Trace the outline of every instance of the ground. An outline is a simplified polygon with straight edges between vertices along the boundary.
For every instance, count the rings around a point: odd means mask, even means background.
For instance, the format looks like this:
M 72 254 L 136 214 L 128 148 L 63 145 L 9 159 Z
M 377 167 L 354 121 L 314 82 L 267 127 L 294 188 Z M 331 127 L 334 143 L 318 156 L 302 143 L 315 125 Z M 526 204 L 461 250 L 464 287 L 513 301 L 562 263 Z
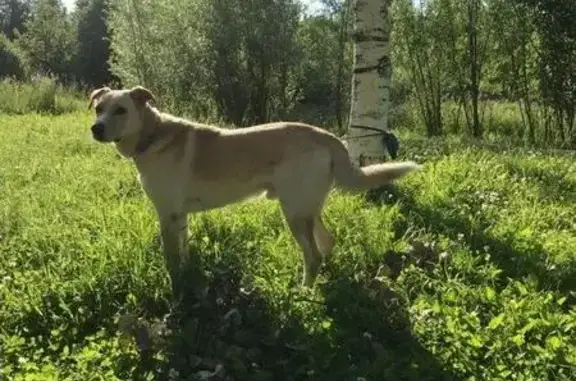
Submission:
M 404 139 L 399 159 L 411 158 L 425 165 L 422 171 L 409 176 L 395 187 L 359 195 L 331 194 L 324 217 L 338 240 L 333 260 L 323 268 L 317 287 L 311 292 L 298 288 L 302 270 L 299 254 L 274 201 L 260 200 L 190 217 L 190 247 L 197 255 L 208 284 L 208 295 L 202 300 L 176 307 L 169 305 L 170 289 L 160 249 L 154 213 L 137 183 L 134 168 L 110 147 L 95 143 L 88 134 L 91 117 L 85 111 L 59 116 L 0 116 L 0 351 L 0 378 L 15 380 L 359 380 L 570 380 L 576 372 L 576 172 L 573 156 L 550 155 L 535 151 L 471 148 L 462 143 Z M 200 283 L 191 275 L 190 284 Z

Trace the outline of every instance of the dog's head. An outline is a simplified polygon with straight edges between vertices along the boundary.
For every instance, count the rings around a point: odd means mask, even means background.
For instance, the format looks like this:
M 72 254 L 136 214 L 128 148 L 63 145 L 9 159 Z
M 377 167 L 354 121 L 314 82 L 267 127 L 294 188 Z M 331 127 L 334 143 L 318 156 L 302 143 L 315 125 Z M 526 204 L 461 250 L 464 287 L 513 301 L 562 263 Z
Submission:
M 95 90 L 91 93 L 89 107 L 95 106 L 96 120 L 91 129 L 94 139 L 100 142 L 119 142 L 124 138 L 139 133 L 142 128 L 143 122 L 143 114 L 148 101 L 154 100 L 153 94 L 147 89 L 140 86 L 136 86 L 131 89 L 113 90 L 108 87 L 103 87 Z

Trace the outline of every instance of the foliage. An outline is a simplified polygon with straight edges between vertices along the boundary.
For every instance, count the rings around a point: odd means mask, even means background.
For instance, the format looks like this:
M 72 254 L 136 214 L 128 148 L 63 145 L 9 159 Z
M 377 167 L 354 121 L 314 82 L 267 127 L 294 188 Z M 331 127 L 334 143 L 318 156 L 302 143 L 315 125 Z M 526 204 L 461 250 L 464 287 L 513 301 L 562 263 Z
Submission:
M 299 7 L 294 1 L 273 1 L 251 0 L 231 1 L 213 0 L 209 9 L 207 37 L 210 46 L 209 61 L 210 71 L 213 75 L 214 89 L 213 98 L 218 107 L 219 114 L 236 125 L 248 125 L 265 122 L 277 118 L 282 119 L 291 109 L 296 100 L 295 84 L 293 80 L 300 54 L 295 38 L 298 27 Z
M 22 57 L 22 53 L 14 43 L 7 38 L 4 34 L 0 34 L 0 78 L 9 77 L 24 81 L 27 70 L 25 63 Z
M 393 54 L 395 61 L 396 72 L 399 78 L 407 77 L 414 86 L 414 96 L 428 136 L 437 136 L 442 135 L 442 98 L 446 80 L 442 75 L 448 71 L 444 68 L 449 64 L 441 53 L 446 50 L 445 39 L 438 38 L 434 33 L 440 33 L 443 29 L 438 25 L 440 20 L 433 10 L 427 13 L 430 8 L 417 10 L 410 0 L 401 0 L 393 3 L 392 11 L 393 19 Z
M 299 8 L 294 1 L 264 2 L 260 1 L 240 2 L 217 0 L 206 2 L 178 0 L 152 4 L 131 2 L 115 2 L 111 10 L 112 46 L 114 53 L 113 70 L 125 84 L 144 83 L 176 110 L 185 111 L 199 118 L 222 118 L 226 121 L 238 125 L 248 125 L 286 116 L 297 100 L 300 83 L 294 81 L 299 78 L 300 49 L 296 40 L 298 25 Z M 182 14 L 182 8 L 190 11 Z
M 576 28 L 572 22 L 576 17 L 576 2 L 572 1 L 542 0 L 521 0 L 520 3 L 525 4 L 534 8 L 533 21 L 536 25 L 542 42 L 539 52 L 539 81 L 542 100 L 551 110 L 551 116 L 552 126 L 546 126 L 549 134 L 563 145 L 573 145 L 576 141 Z
M 298 0 L 251 1 L 225 0 L 172 0 L 161 2 L 80 0 L 72 13 L 65 12 L 60 0 L 5 0 L 0 2 L 0 20 L 10 42 L 2 42 L 1 60 L 4 73 L 21 78 L 47 72 L 59 81 L 90 89 L 105 84 L 116 86 L 146 85 L 156 93 L 162 105 L 173 111 L 199 119 L 242 126 L 269 120 L 288 119 L 305 121 L 344 133 L 348 122 L 352 67 L 352 49 L 351 36 L 353 13 L 348 0 L 322 0 L 318 12 L 311 16 Z M 573 1 L 541 0 L 465 0 L 425 0 L 417 1 L 399 0 L 392 3 L 392 97 L 391 124 L 394 128 L 419 124 L 427 135 L 465 134 L 479 138 L 494 138 L 494 124 L 504 125 L 507 121 L 496 121 L 492 108 L 505 108 L 515 122 L 507 125 L 505 138 L 512 136 L 519 142 L 533 146 L 575 147 L 574 46 L 576 39 L 572 20 L 576 15 Z M 517 104 L 514 111 L 509 108 L 510 102 Z
M 72 23 L 67 17 L 65 8 L 60 0 L 36 0 L 31 16 L 25 23 L 25 32 L 17 35 L 16 42 L 25 53 L 29 64 L 33 70 L 42 75 L 54 76 L 59 80 L 68 83 L 73 79 L 73 59 L 76 47 L 72 32 Z
M 23 32 L 25 29 L 25 21 L 29 16 L 32 5 L 32 0 L 0 0 L 0 16 L 1 32 L 11 40 L 15 37 L 15 32 Z
M 518 132 L 526 136 L 526 140 L 531 144 L 536 144 L 536 138 L 546 138 L 546 136 L 537 136 L 536 132 L 539 128 L 539 120 L 535 102 L 538 96 L 538 53 L 539 39 L 532 21 L 533 11 L 528 7 L 518 4 L 511 7 L 509 2 L 502 0 L 492 0 L 489 12 L 494 24 L 494 54 L 499 57 L 498 61 L 494 60 L 488 80 L 493 84 L 500 82 L 500 90 L 508 99 L 516 101 L 527 131 L 519 127 Z
M 1 378 L 18 380 L 95 379 L 117 380 L 178 379 L 288 380 L 397 379 L 427 380 L 458 379 L 508 380 L 512 379 L 571 380 L 576 364 L 575 225 L 576 174 L 572 157 L 514 148 L 472 146 L 454 139 L 428 139 L 406 136 L 401 159 L 414 159 L 425 164 L 424 169 L 406 178 L 394 190 L 358 195 L 332 194 L 327 202 L 326 221 L 338 240 L 333 260 L 323 269 L 320 282 L 314 291 L 299 290 L 300 256 L 274 201 L 262 200 L 197 215 L 191 219 L 191 251 L 197 253 L 210 285 L 205 300 L 178 308 L 168 305 L 169 285 L 157 237 L 157 226 L 153 210 L 135 179 L 135 171 L 129 161 L 119 159 L 113 148 L 93 142 L 88 135 L 92 116 L 83 111 L 57 117 L 32 115 L 0 117 L 1 196 L 0 201 L 0 318 Z
M 76 81 L 84 84 L 89 87 L 94 88 L 110 84 L 112 80 L 109 68 L 110 49 L 108 28 L 106 23 L 107 17 L 107 10 L 108 0 L 81 0 L 77 1 L 74 15 L 78 48 L 75 58 L 75 63 Z
M 352 59 L 351 55 L 352 45 L 349 36 L 350 25 L 349 14 L 342 13 L 339 18 L 317 17 L 309 17 L 302 21 L 298 33 L 298 41 L 303 53 L 303 57 L 299 72 L 299 97 L 295 112 L 304 120 L 308 120 L 330 126 L 336 124 L 340 132 L 344 132 L 349 111 L 352 69 Z
M 484 134 L 486 113 L 482 100 L 507 100 L 516 102 L 522 119 L 517 132 L 529 145 L 550 144 L 572 146 L 574 126 L 574 73 L 575 31 L 569 19 L 576 17 L 575 2 L 541 1 L 533 0 L 512 1 L 492 0 L 481 2 L 477 0 L 430 0 L 417 2 L 398 1 L 393 4 L 395 23 L 393 31 L 395 60 L 395 74 L 402 79 L 407 78 L 413 83 L 415 101 L 429 136 L 442 134 L 443 120 L 441 104 L 447 101 L 457 101 L 462 109 L 469 134 L 481 138 Z
M 207 57 L 209 44 L 203 33 L 208 3 L 201 1 L 178 0 L 165 2 L 145 1 L 117 1 L 111 2 L 110 26 L 112 35 L 111 45 L 113 50 L 112 69 L 113 73 L 120 78 L 125 86 L 140 84 L 148 87 L 158 95 L 162 104 L 168 105 L 176 112 L 186 112 L 203 119 L 214 116 L 214 104 L 205 95 L 211 91 L 210 87 Z

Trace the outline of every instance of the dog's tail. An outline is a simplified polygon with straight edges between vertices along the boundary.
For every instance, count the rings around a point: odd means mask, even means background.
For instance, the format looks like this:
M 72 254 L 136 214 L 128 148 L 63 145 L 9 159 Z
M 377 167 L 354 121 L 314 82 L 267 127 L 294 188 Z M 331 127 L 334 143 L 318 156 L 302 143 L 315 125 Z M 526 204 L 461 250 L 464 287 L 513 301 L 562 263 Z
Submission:
M 420 166 L 414 162 L 410 161 L 375 164 L 363 167 L 358 167 L 352 162 L 346 145 L 339 139 L 335 137 L 328 138 L 332 159 L 333 171 L 337 186 L 349 191 L 360 191 L 375 188 L 392 182 L 392 181 L 420 168 Z

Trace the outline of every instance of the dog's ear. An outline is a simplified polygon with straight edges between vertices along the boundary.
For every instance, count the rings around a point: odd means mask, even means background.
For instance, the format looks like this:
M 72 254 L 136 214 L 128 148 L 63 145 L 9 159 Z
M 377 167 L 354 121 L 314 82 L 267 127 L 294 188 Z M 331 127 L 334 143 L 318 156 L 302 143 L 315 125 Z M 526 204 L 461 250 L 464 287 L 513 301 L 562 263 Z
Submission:
M 112 89 L 108 87 L 103 87 L 93 91 L 90 95 L 88 109 L 90 109 L 94 103 L 96 101 L 103 95 L 108 92 Z
M 131 89 L 129 93 L 132 98 L 137 104 L 144 105 L 149 101 L 155 101 L 154 95 L 153 95 L 151 91 L 141 86 L 136 86 Z

